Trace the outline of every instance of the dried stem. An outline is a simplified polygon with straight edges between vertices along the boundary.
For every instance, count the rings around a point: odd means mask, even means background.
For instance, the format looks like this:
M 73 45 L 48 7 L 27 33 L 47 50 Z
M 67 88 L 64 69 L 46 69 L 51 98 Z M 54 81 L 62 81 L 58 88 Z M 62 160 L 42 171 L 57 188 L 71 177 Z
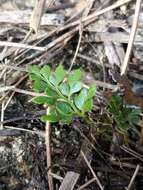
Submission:
M 93 170 L 85 155 L 82 150 L 81 153 L 87 165 L 91 172 L 97 183 L 101 190 L 105 190 L 104 189 L 99 180 L 97 176 Z
M 52 170 L 51 169 L 51 155 L 50 140 L 50 132 L 51 130 L 49 121 L 46 122 L 45 135 L 46 150 L 47 154 L 47 162 L 48 174 L 47 172 L 48 178 L 49 190 L 54 190 L 53 185 L 53 178 L 51 174 Z M 50 108 L 48 108 L 47 111 L 47 115 L 49 114 Z
M 127 188 L 127 190 L 130 190 L 135 179 L 138 173 L 140 167 L 141 166 L 137 165 L 136 169 L 133 175 Z

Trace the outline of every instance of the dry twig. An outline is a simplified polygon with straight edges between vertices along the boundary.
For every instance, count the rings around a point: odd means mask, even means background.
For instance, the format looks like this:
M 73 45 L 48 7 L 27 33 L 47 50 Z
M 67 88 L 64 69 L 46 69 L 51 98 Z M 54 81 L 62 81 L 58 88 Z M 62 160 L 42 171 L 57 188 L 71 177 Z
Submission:
M 87 165 L 91 172 L 97 183 L 101 190 L 105 190 L 104 189 L 99 180 L 97 176 L 93 170 L 85 155 L 82 150 L 81 153 Z
M 27 49 L 31 49 L 41 51 L 46 51 L 46 48 L 45 47 L 41 47 L 29 45 L 20 43 L 13 42 L 1 41 L 0 42 L 0 46 L 4 46 L 13 47 Z
M 92 178 L 92 179 L 88 181 L 77 189 L 75 190 L 82 190 L 83 189 L 95 181 L 96 181 L 96 178 Z
M 74 56 L 71 64 L 69 68 L 68 72 L 70 72 L 76 59 L 80 46 L 82 37 L 83 30 L 82 27 L 82 23 L 80 23 L 79 30 L 79 38 L 78 42 Z
M 35 134 L 41 137 L 44 137 L 45 139 L 45 135 L 44 132 L 40 131 L 34 131 L 27 129 L 21 128 L 10 126 L 4 126 L 4 128 L 8 129 L 21 131 L 26 132 L 33 134 Z

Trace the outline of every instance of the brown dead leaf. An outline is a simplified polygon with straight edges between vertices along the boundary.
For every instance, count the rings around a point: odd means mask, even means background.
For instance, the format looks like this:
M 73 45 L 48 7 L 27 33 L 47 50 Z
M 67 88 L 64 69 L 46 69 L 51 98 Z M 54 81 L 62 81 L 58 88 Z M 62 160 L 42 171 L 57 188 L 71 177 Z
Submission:
M 118 84 L 121 84 L 125 90 L 124 95 L 123 97 L 125 101 L 129 104 L 138 106 L 142 108 L 143 108 L 143 98 L 139 96 L 135 93 L 133 92 L 132 87 L 130 83 L 130 80 L 126 77 L 128 76 L 124 76 L 120 78 L 118 82 L 120 83 Z
M 123 76 L 119 78 L 117 76 L 117 81 L 118 83 L 124 90 L 123 100 L 128 104 L 131 105 L 140 106 L 138 107 L 143 108 L 143 98 L 139 96 L 134 92 L 133 92 L 131 83 L 129 79 L 128 80 L 127 76 Z M 103 96 L 104 95 L 108 100 L 112 100 L 111 99 L 113 95 L 113 92 L 110 91 L 104 92 Z
M 31 16 L 30 23 L 30 27 L 33 31 L 34 30 L 35 33 L 39 32 L 38 31 L 41 20 L 42 14 L 43 16 L 45 6 L 46 0 L 38 0 L 40 1 L 37 0 L 37 1 L 34 8 L 33 12 Z

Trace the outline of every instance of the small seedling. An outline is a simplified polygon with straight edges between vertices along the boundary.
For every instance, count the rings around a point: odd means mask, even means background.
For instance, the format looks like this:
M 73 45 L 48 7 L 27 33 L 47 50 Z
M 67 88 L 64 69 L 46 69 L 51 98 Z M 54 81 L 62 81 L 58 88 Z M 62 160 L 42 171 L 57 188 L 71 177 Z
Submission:
M 112 115 L 114 120 L 115 120 L 116 123 L 119 131 L 123 133 L 127 133 L 128 130 L 138 124 L 140 118 L 139 115 L 141 112 L 141 110 L 139 109 L 131 108 L 129 107 L 125 104 L 120 96 L 113 96 L 109 104 L 109 111 Z
M 64 69 L 62 65 L 60 65 L 54 70 L 56 71 L 51 71 L 50 67 L 46 65 L 43 68 L 39 69 L 37 65 L 32 65 L 28 67 L 28 71 L 30 76 L 30 79 L 34 81 L 33 87 L 34 91 L 44 93 L 44 96 L 34 97 L 33 101 L 38 104 L 43 104 L 47 105 L 50 109 L 49 115 L 45 115 L 41 117 L 42 121 L 56 122 L 67 123 L 71 123 L 72 120 L 74 116 L 86 117 L 85 116 L 85 114 L 91 110 L 93 106 L 93 97 L 95 96 L 96 88 L 95 84 L 94 84 L 89 87 L 85 86 L 82 82 L 82 73 L 80 69 L 74 70 L 73 72 L 69 73 Z

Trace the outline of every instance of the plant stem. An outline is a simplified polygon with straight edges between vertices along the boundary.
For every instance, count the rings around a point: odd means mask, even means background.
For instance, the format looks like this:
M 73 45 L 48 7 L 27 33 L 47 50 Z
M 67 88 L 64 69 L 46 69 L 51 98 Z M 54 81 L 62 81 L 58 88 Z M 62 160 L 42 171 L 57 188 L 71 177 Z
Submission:
M 50 140 L 50 132 L 51 130 L 49 121 L 46 122 L 45 133 L 45 139 L 46 147 L 47 157 L 47 161 L 48 175 L 47 173 L 48 177 L 49 190 L 54 190 L 53 185 L 53 178 L 51 174 L 52 170 L 51 172 L 51 155 Z M 47 115 L 49 114 L 50 110 L 49 106 L 47 110 Z
M 95 122 L 92 120 L 93 119 L 88 116 L 84 116 L 83 118 L 85 122 L 86 123 L 91 127 L 96 127 Z

